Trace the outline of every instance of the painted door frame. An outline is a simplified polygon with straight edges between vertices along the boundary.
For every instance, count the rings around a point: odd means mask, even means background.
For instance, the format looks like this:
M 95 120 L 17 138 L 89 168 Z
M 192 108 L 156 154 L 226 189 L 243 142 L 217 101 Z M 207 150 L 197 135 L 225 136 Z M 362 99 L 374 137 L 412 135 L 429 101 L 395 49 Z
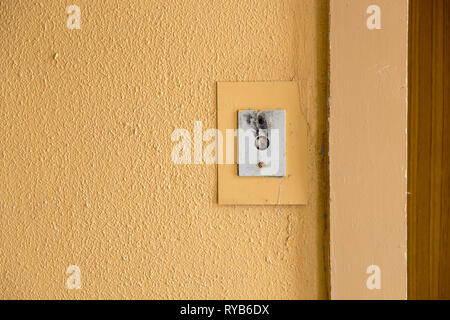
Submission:
M 332 299 L 407 299 L 407 127 L 408 93 L 407 78 L 408 24 L 408 0 L 330 0 L 330 96 L 329 100 L 330 150 L 330 287 Z

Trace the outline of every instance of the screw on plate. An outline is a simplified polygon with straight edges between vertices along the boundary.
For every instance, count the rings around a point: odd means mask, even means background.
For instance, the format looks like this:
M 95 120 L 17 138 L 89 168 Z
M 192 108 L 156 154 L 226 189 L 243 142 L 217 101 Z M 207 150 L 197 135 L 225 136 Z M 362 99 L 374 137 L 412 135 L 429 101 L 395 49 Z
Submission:
M 268 138 L 265 136 L 258 136 L 255 141 L 255 145 L 258 150 L 265 150 L 269 147 L 270 143 Z

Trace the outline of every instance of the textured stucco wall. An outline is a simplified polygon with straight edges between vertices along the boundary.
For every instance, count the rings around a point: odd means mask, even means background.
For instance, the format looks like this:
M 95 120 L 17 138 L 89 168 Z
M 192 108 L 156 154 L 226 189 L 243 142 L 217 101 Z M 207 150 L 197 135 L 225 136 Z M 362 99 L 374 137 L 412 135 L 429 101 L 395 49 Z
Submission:
M 326 298 L 326 286 L 324 244 L 327 191 L 325 170 L 327 54 L 327 1 L 307 0 L 245 0 L 59 1 L 2 0 L 0 4 L 0 67 L 0 299 L 29 298 L 263 298 Z M 216 81 L 299 80 L 302 111 L 308 119 L 310 203 L 307 207 L 217 206 L 217 167 L 204 165 L 178 166 L 171 162 L 171 133 L 176 128 L 192 129 L 194 120 L 203 121 L 204 128 L 216 126 Z M 65 8 L 73 3 L 81 7 L 81 30 L 67 30 Z M 82 273 L 82 289 L 68 290 L 65 284 L 68 265 L 79 265 Z

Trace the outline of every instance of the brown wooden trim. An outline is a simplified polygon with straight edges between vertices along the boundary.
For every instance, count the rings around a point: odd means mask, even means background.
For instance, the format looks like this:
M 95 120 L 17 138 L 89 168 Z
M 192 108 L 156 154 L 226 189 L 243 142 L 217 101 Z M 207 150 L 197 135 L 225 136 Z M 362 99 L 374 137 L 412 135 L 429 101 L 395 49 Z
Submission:
M 444 14 L 443 51 L 444 62 L 443 71 L 443 132 L 442 147 L 443 151 L 442 170 L 442 183 L 441 196 L 442 200 L 441 207 L 441 233 L 440 254 L 439 277 L 440 281 L 439 290 L 439 297 L 443 299 L 450 299 L 450 244 L 449 240 L 450 224 L 450 1 L 446 0 L 443 9 Z
M 450 246 L 447 240 L 450 231 L 449 178 L 450 155 L 448 149 L 450 145 L 449 91 L 449 81 L 450 47 L 449 34 L 450 0 L 410 0 L 409 75 L 409 138 L 408 203 L 408 295 L 410 299 L 434 299 L 450 297 L 450 278 L 447 274 L 450 266 Z

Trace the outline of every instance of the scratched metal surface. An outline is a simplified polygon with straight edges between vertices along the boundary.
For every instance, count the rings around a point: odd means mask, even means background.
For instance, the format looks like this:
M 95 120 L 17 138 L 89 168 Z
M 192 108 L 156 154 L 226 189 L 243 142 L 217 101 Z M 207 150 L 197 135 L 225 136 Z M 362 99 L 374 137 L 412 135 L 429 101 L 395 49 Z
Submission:
M 248 177 L 282 177 L 286 175 L 286 147 L 285 110 L 267 110 L 263 111 L 249 110 L 245 110 L 238 113 L 239 132 L 238 132 L 239 176 Z M 268 141 L 267 145 L 257 147 L 257 141 Z

